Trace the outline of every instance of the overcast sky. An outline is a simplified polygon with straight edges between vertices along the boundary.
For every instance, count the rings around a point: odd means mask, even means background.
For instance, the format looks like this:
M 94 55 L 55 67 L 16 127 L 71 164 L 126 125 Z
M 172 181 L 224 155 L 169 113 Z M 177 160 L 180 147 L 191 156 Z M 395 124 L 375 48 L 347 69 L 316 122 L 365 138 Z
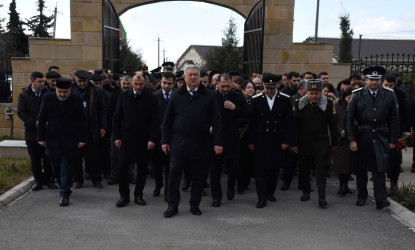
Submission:
M 243 28 L 244 18 L 232 10 L 215 5 L 200 2 L 188 1 L 179 1 L 150 4 L 137 7 L 126 12 L 120 16 L 132 48 L 142 51 L 144 61 L 148 64 L 150 69 L 157 68 L 157 37 L 160 36 L 160 61 L 162 61 L 163 49 L 168 60 L 176 61 L 191 44 L 202 45 L 221 45 L 221 40 L 228 21 L 232 17 L 238 25 L 238 34 L 240 41 L 240 45 L 243 45 Z M 397 0 L 393 1 L 383 0 L 320 0 L 319 37 L 340 37 L 339 22 L 338 16 L 343 13 L 350 13 L 351 25 L 357 38 L 360 33 L 365 38 L 408 38 L 415 39 L 415 0 Z M 296 0 L 295 7 L 293 42 L 301 42 L 310 36 L 314 36 L 316 9 L 317 0 Z M 69 7 L 69 0 L 46 0 L 44 4 L 48 7 L 46 13 L 52 14 L 56 4 L 58 8 L 56 38 L 70 38 Z M 16 0 L 17 10 L 23 20 L 36 14 L 36 0 Z M 0 17 L 6 17 L 3 27 L 7 24 L 10 0 L 0 0 L 0 4 L 4 5 L 0 10 Z

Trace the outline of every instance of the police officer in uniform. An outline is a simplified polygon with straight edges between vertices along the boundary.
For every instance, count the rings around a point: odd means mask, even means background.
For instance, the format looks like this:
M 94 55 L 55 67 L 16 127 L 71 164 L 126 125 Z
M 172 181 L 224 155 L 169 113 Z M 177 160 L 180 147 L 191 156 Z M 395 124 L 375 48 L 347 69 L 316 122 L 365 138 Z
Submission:
M 397 101 L 393 90 L 381 86 L 381 79 L 386 70 L 382 67 L 376 66 L 372 66 L 365 69 L 363 73 L 366 77 L 366 86 L 354 91 L 348 107 L 346 119 L 346 134 L 349 141 L 351 151 L 356 152 L 356 159 L 354 163 L 356 174 L 356 178 L 358 194 L 357 206 L 364 206 L 368 195 L 367 186 L 368 178 L 367 171 L 371 171 L 374 185 L 374 194 L 376 202 L 376 208 L 381 209 L 390 205 L 390 203 L 387 199 L 386 178 L 385 172 L 387 168 L 389 157 L 389 150 L 394 148 L 399 135 L 399 117 Z
M 277 90 L 278 76 L 273 74 L 266 74 L 264 77 L 264 92 L 253 97 L 251 104 L 251 118 L 248 127 L 248 141 L 249 149 L 255 152 L 255 170 L 256 186 L 258 198 L 257 208 L 262 208 L 266 206 L 267 200 L 274 202 L 276 201 L 274 194 L 277 184 L 279 170 L 283 163 L 284 151 L 288 149 L 291 140 L 292 130 L 292 108 L 289 96 Z
M 332 100 L 325 97 L 321 92 L 323 88 L 323 83 L 319 80 L 309 80 L 306 84 L 307 94 L 301 98 L 296 100 L 294 108 L 294 134 L 293 151 L 298 152 L 299 158 L 299 185 L 303 193 L 300 201 L 308 201 L 310 198 L 311 185 L 310 180 L 310 169 L 314 168 L 315 170 L 319 199 L 319 206 L 324 209 L 327 205 L 325 197 L 327 167 L 326 162 L 329 151 L 337 146 L 337 131 L 336 114 Z

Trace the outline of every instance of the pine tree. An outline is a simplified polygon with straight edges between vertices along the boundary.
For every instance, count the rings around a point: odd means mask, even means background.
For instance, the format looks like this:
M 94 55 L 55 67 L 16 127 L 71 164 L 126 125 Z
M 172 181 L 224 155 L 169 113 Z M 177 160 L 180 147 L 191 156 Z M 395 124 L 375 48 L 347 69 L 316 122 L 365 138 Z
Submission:
M 120 67 L 121 71 L 132 72 L 134 72 L 140 69 L 140 68 L 144 63 L 142 60 L 142 54 L 140 51 L 134 52 L 129 44 L 129 41 L 126 36 L 125 38 L 120 38 Z
M 353 59 L 352 51 L 353 31 L 350 27 L 350 20 L 349 15 L 348 13 L 344 13 L 340 17 L 339 16 L 340 20 L 341 38 L 339 48 L 339 62 L 342 63 L 351 63 Z
M 44 9 L 46 9 L 45 5 L 44 0 L 38 0 L 38 7 L 37 11 L 39 12 L 39 15 L 32 16 L 30 19 L 26 19 L 26 24 L 29 28 L 29 30 L 33 32 L 32 35 L 34 37 L 52 37 L 48 31 L 47 30 L 53 26 L 53 23 L 54 15 L 49 16 L 45 16 L 44 13 Z
M 202 68 L 205 70 L 213 70 L 221 72 L 228 72 L 234 70 L 241 71 L 242 67 L 242 57 L 241 48 L 238 47 L 239 40 L 236 35 L 237 29 L 236 23 L 235 23 L 233 18 L 229 18 L 228 25 L 224 31 L 223 29 L 224 38 L 222 38 L 222 46 L 211 50 L 206 57 L 205 63 Z
M 8 30 L 5 37 L 6 45 L 6 50 L 13 56 L 25 56 L 28 52 L 28 39 L 27 35 L 25 35 L 23 27 L 23 23 L 20 19 L 19 14 L 16 10 L 16 4 L 15 0 L 12 0 L 9 7 L 9 21 L 6 26 Z

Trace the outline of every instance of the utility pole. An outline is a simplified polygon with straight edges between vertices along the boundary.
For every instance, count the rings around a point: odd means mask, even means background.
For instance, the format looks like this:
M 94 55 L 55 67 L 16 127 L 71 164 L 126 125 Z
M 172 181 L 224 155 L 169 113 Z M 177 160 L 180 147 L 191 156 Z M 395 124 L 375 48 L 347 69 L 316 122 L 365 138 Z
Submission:
M 163 40 L 160 40 L 159 33 L 158 35 L 158 40 L 157 38 L 158 46 L 158 68 L 160 65 L 160 41 L 161 41 Z
M 361 45 L 361 42 L 362 34 L 359 34 L 359 39 L 358 54 L 358 58 L 356 59 L 360 60 Z
M 319 6 L 320 0 L 317 0 L 316 16 L 315 32 L 315 43 L 317 43 L 318 39 L 318 28 L 319 12 Z
M 56 28 L 57 12 L 57 2 L 54 10 L 54 17 L 53 32 L 53 38 L 55 38 L 56 32 Z

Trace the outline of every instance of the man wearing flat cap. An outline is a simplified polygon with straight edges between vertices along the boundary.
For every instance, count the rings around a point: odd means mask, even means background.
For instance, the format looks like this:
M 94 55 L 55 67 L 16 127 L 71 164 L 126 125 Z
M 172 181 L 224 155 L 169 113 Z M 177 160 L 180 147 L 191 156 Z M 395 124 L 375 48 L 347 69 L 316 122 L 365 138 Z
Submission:
M 334 108 L 333 101 L 324 96 L 321 92 L 323 88 L 323 84 L 321 80 L 309 80 L 306 84 L 307 94 L 296 100 L 294 108 L 294 139 L 292 143 L 293 147 L 293 151 L 298 153 L 299 157 L 299 174 L 298 178 L 299 186 L 303 193 L 300 201 L 308 201 L 310 198 L 311 185 L 310 176 L 310 169 L 315 168 L 315 173 L 319 199 L 318 205 L 322 208 L 326 208 L 327 204 L 325 197 L 327 167 L 326 162 L 329 152 L 337 146 L 337 133 L 336 112 Z
M 56 92 L 49 93 L 44 96 L 40 109 L 38 124 L 38 142 L 41 146 L 46 147 L 53 172 L 58 181 L 60 197 L 59 206 L 65 206 L 69 205 L 69 199 L 72 192 L 71 189 L 73 181 L 73 172 L 79 158 L 79 148 L 84 147 L 87 141 L 86 122 L 83 112 L 82 100 L 79 96 L 70 93 L 71 80 L 66 78 L 58 78 L 56 82 Z
M 377 66 L 373 66 L 365 69 L 363 73 L 366 77 L 366 86 L 353 91 L 352 97 L 348 106 L 345 124 L 346 136 L 350 143 L 350 150 L 356 153 L 356 159 L 354 163 L 356 174 L 356 180 L 358 195 L 357 206 L 365 206 L 368 194 L 367 187 L 368 178 L 367 171 L 371 171 L 374 185 L 374 194 L 376 202 L 376 208 L 381 209 L 390 205 L 390 203 L 387 199 L 386 178 L 385 171 L 386 173 L 389 157 L 389 150 L 394 149 L 399 135 L 399 114 L 397 100 L 392 89 L 381 87 L 381 79 L 386 70 L 382 67 Z
M 77 189 L 82 187 L 84 182 L 82 159 L 83 157 L 85 160 L 85 170 L 92 182 L 93 186 L 100 189 L 104 187 L 101 185 L 102 174 L 102 170 L 97 161 L 99 157 L 99 142 L 100 138 L 104 137 L 108 129 L 107 112 L 107 105 L 104 91 L 97 88 L 89 82 L 90 77 L 90 73 L 84 70 L 80 69 L 75 72 L 76 85 L 71 88 L 71 93 L 81 96 L 84 114 L 87 121 L 87 127 L 88 145 L 83 149 L 81 149 L 81 157 L 75 170 L 74 177 L 75 182 L 74 187 Z
M 52 92 L 56 91 L 55 90 L 56 82 L 57 79 L 61 77 L 61 76 L 58 72 L 54 71 L 50 71 L 46 73 L 46 78 L 45 87 L 46 87 Z
M 279 76 L 272 74 L 265 74 L 263 80 L 264 92 L 253 97 L 251 103 L 251 118 L 248 127 L 248 141 L 249 149 L 255 153 L 255 168 L 256 188 L 258 199 L 257 208 L 262 208 L 266 206 L 268 200 L 272 202 L 276 201 L 274 194 L 277 184 L 279 170 L 282 165 L 282 160 L 285 150 L 288 150 L 292 134 L 292 108 L 289 96 L 278 91 L 276 87 L 279 80 Z

